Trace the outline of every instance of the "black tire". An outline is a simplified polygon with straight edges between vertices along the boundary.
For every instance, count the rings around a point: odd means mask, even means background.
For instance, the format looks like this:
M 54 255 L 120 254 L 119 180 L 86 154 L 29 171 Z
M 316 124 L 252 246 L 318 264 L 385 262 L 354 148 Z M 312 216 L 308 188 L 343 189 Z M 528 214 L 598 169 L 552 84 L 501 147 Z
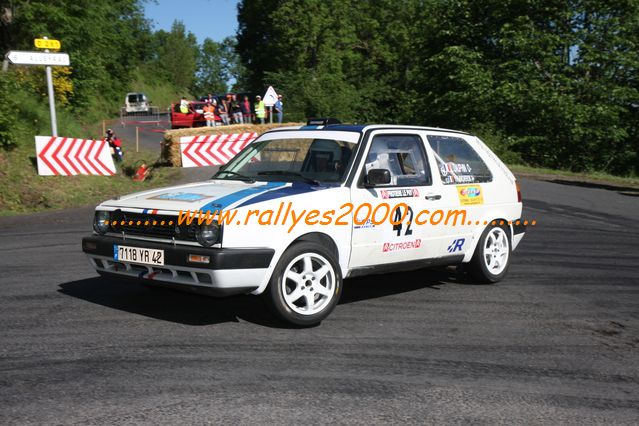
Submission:
M 284 252 L 274 270 L 268 286 L 263 295 L 268 306 L 275 315 L 286 322 L 299 326 L 312 326 L 318 324 L 330 314 L 337 304 L 342 292 L 342 278 L 339 266 L 334 254 L 321 245 L 313 242 L 300 242 L 294 244 Z M 293 269 L 299 268 L 305 264 L 305 258 L 310 258 L 312 273 L 305 268 L 299 271 L 299 275 L 306 278 L 301 285 L 289 278 L 284 282 L 285 275 L 298 274 Z M 304 292 L 295 303 L 286 301 L 284 291 L 289 298 L 296 290 Z M 325 276 L 314 275 L 325 265 L 328 271 Z M 309 309 L 309 299 L 312 295 L 313 300 L 309 315 L 299 311 Z M 312 293 L 318 291 L 318 285 L 322 287 L 322 292 L 327 294 Z M 313 308 L 317 305 L 317 313 Z
M 504 225 L 494 224 L 496 225 L 490 225 L 485 229 L 480 238 L 470 263 L 468 270 L 474 282 L 486 284 L 490 284 L 498 282 L 502 280 L 506 274 L 510 265 L 512 250 L 510 232 L 509 228 Z M 505 250 L 503 248 L 499 253 L 506 253 L 505 267 L 504 265 L 497 271 L 489 267 L 488 262 L 491 262 L 487 258 L 494 254 L 486 251 L 491 249 L 486 247 L 487 240 L 492 235 L 494 240 L 496 234 L 500 236 L 501 242 L 506 245 Z M 502 254 L 499 254 L 500 259 L 503 260 Z

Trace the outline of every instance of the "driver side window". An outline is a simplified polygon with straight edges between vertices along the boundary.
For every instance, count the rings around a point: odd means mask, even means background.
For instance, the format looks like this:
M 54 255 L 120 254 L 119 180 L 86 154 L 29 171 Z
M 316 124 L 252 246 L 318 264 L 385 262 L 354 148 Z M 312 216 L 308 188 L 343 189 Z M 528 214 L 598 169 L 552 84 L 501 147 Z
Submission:
M 365 162 L 365 169 L 366 175 L 372 169 L 385 169 L 390 172 L 391 182 L 386 186 L 424 186 L 432 184 L 432 180 L 427 162 L 424 146 L 421 138 L 417 135 L 399 135 L 378 135 L 374 137 Z

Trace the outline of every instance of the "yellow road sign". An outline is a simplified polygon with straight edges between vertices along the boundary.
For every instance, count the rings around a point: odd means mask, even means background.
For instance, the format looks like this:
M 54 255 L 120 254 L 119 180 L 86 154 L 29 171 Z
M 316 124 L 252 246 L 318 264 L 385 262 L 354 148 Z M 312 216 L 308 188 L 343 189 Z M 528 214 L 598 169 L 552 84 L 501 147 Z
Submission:
M 57 50 L 61 48 L 61 44 L 59 40 L 49 39 L 34 39 L 34 44 L 36 48 L 47 49 Z

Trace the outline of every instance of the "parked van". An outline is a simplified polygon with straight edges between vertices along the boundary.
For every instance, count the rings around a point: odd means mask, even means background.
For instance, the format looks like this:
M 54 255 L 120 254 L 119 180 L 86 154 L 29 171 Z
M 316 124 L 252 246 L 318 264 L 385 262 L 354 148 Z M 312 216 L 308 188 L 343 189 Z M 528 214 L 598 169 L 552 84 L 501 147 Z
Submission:
M 142 112 L 146 113 L 149 112 L 149 101 L 144 93 L 138 93 L 132 92 L 127 94 L 125 98 L 125 109 L 126 113 L 133 113 Z

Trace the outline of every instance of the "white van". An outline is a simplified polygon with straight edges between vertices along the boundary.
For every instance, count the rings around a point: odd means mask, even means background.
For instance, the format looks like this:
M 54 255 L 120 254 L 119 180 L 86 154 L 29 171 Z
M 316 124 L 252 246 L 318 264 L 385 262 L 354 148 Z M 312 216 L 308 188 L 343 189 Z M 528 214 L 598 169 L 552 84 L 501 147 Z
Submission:
M 141 93 L 132 92 L 126 94 L 125 101 L 125 109 L 126 113 L 135 113 L 140 112 L 149 113 L 149 102 L 145 94 Z

